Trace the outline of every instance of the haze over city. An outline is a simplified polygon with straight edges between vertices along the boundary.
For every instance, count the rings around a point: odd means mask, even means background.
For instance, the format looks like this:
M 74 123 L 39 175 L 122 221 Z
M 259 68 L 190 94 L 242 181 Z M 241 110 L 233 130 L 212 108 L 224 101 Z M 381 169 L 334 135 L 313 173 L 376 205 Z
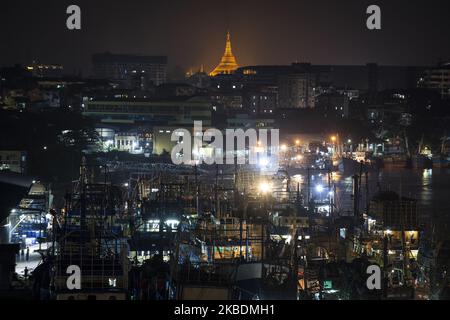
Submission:
M 374 62 L 384 65 L 431 65 L 450 57 L 449 30 L 447 14 L 449 10 L 448 1 L 438 0 L 431 3 L 424 1 L 376 1 L 382 11 L 382 30 L 370 31 L 365 27 L 367 6 L 373 2 L 365 0 L 331 1 L 266 0 L 190 1 L 168 0 L 142 1 L 76 1 L 82 12 L 82 28 L 79 32 L 65 29 L 66 8 L 72 1 L 2 1 L 0 17 L 4 25 L 0 31 L 2 42 L 1 61 L 2 65 L 20 62 L 25 64 L 37 59 L 42 62 L 53 61 L 65 65 L 66 72 L 77 73 L 81 70 L 88 76 L 91 71 L 91 54 L 100 52 L 126 53 L 169 56 L 169 68 L 181 67 L 184 71 L 204 65 L 207 72 L 213 68 L 218 56 L 222 54 L 226 31 L 231 30 L 234 51 L 240 66 L 260 64 L 287 64 L 297 61 L 318 64 L 362 64 Z
M 326 300 L 450 300 L 450 1 L 362 0 L 143 0 L 113 1 L 99 0 L 23 1 L 1 0 L 0 5 L 0 300 L 19 301 L 20 308 L 7 307 L 23 318 L 23 311 L 61 315 L 50 305 L 28 307 L 27 301 L 110 300 L 101 315 L 119 308 L 131 318 L 139 300 L 150 318 L 159 310 L 172 320 L 189 316 L 220 319 L 222 314 L 240 319 L 270 317 L 286 319 L 298 317 L 311 300 L 316 316 L 335 318 L 337 305 L 345 307 L 345 317 L 365 315 L 340 302 L 327 309 Z M 393 314 L 373 304 L 365 310 L 384 318 Z M 113 300 L 129 300 L 130 308 L 115 304 Z

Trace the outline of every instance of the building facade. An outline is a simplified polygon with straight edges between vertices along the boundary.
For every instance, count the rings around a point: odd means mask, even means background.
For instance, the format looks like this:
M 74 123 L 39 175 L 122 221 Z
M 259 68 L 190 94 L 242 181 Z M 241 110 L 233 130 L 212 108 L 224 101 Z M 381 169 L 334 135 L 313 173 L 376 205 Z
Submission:
M 93 56 L 94 76 L 98 78 L 111 80 L 117 82 L 118 87 L 140 89 L 144 90 L 151 85 L 159 85 L 166 82 L 167 78 L 167 56 L 152 56 L 128 55 L 105 53 L 103 54 L 96 54 Z
M 314 81 L 309 73 L 300 73 L 296 74 L 292 74 L 280 76 L 278 79 L 278 106 L 281 108 L 314 108 L 315 104 Z
M 426 88 L 433 90 L 439 93 L 443 99 L 450 99 L 450 62 L 447 63 L 444 63 L 435 68 L 432 68 L 425 71 L 424 77 L 419 80 L 419 85 Z
M 27 155 L 25 151 L 11 150 L 0 150 L 0 171 L 5 170 L 22 174 L 26 173 Z
M 171 99 L 156 101 L 145 99 L 128 99 L 92 100 L 85 103 L 84 115 L 91 117 L 104 124 L 106 123 L 120 125 L 131 125 L 138 124 L 151 127 L 157 125 L 193 125 L 193 121 L 197 120 L 202 121 L 205 126 L 211 126 L 211 105 L 208 99 L 201 97 L 179 97 L 179 99 Z

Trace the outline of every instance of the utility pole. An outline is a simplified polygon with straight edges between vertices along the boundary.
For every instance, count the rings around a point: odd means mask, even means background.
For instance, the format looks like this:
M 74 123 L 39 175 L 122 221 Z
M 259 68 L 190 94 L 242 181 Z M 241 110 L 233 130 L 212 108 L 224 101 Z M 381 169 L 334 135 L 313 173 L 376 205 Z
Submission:
M 359 176 L 355 174 L 353 177 L 353 208 L 354 216 L 355 218 L 359 217 Z
M 199 192 L 198 175 L 197 165 L 195 162 L 194 169 L 195 186 L 196 194 L 196 213 L 199 214 Z
M 310 175 L 310 168 L 307 168 L 307 203 L 309 207 L 310 197 L 310 186 L 311 182 Z
M 216 164 L 216 168 L 215 183 L 214 197 L 215 209 L 215 213 L 216 217 L 220 217 L 219 208 L 218 186 L 218 181 L 219 169 L 218 164 Z
M 370 201 L 369 196 L 370 198 L 369 191 L 369 179 L 368 172 L 366 169 L 365 174 L 365 179 L 366 203 L 366 214 L 370 213 L 369 212 L 370 206 Z
M 389 235 L 385 234 L 383 240 L 383 286 L 383 298 L 387 298 L 387 290 L 388 280 L 387 276 L 388 274 L 387 270 L 388 262 L 388 236 Z

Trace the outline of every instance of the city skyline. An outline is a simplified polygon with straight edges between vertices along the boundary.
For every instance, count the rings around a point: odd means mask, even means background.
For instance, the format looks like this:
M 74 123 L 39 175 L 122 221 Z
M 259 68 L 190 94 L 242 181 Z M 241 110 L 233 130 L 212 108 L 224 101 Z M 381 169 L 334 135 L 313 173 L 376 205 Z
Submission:
M 202 64 L 208 73 L 213 70 L 223 53 L 224 36 L 229 29 L 233 37 L 233 51 L 241 66 L 289 64 L 296 61 L 317 64 L 355 65 L 375 62 L 381 65 L 433 65 L 450 58 L 450 46 L 445 40 L 450 34 L 446 21 L 448 3 L 436 0 L 431 8 L 422 1 L 409 2 L 399 1 L 392 3 L 385 1 L 376 1 L 382 11 L 382 30 L 369 31 L 365 26 L 367 15 L 365 11 L 370 1 L 349 1 L 344 4 L 316 1 L 312 3 L 304 1 L 259 2 L 249 1 L 241 3 L 232 0 L 225 3 L 225 8 L 217 1 L 198 1 L 194 3 L 185 1 L 134 1 L 124 4 L 96 1 L 95 6 L 86 1 L 76 1 L 82 11 L 82 30 L 72 31 L 65 29 L 66 7 L 72 3 L 67 1 L 33 3 L 28 1 L 2 2 L 1 18 L 5 26 L 0 32 L 4 45 L 1 62 L 3 66 L 19 63 L 26 64 L 36 60 L 46 63 L 59 63 L 65 66 L 65 72 L 91 74 L 93 54 L 103 52 L 150 55 L 168 55 L 169 69 L 197 70 Z
M 296 311 L 314 301 L 343 300 L 450 300 L 450 35 L 450 0 L 421 1 L 391 0 L 134 0 L 123 2 L 100 0 L 3 0 L 0 7 L 0 299 L 28 304 L 33 301 L 98 300 L 147 301 L 147 311 L 155 309 L 174 317 L 266 316 L 288 319 L 294 314 L 276 301 L 287 300 Z M 207 307 L 206 300 L 224 301 Z M 347 306 L 346 314 L 361 315 Z

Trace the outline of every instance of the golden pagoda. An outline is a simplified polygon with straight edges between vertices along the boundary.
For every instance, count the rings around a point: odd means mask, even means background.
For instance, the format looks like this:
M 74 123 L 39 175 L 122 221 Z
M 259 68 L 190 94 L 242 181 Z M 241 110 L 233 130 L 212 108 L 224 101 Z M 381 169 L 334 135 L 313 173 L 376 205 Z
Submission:
M 238 67 L 235 56 L 233 55 L 231 47 L 231 43 L 230 32 L 228 30 L 227 34 L 227 37 L 225 51 L 218 66 L 208 75 L 213 76 L 215 76 L 219 74 L 230 74 L 234 72 Z

